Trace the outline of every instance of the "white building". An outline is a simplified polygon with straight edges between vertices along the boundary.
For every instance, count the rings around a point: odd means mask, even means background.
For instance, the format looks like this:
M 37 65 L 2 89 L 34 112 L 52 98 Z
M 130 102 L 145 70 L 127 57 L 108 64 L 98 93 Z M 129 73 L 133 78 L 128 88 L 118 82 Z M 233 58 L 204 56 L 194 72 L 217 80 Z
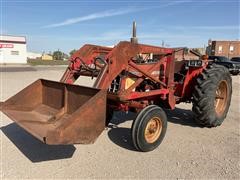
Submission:
M 14 36 L 4 35 L 0 35 L 0 63 L 16 63 L 18 64 L 27 63 L 27 57 L 26 42 L 26 38 L 22 36 Z
M 37 59 L 42 57 L 42 54 L 40 53 L 31 52 L 27 52 L 27 58 L 32 59 Z

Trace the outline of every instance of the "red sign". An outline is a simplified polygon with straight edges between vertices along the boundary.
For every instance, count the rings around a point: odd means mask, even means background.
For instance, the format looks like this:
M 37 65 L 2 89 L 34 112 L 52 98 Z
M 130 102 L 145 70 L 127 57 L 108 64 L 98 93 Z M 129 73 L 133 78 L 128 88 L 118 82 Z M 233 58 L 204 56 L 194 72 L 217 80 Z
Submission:
M 0 44 L 0 48 L 13 48 L 15 46 L 12 44 Z

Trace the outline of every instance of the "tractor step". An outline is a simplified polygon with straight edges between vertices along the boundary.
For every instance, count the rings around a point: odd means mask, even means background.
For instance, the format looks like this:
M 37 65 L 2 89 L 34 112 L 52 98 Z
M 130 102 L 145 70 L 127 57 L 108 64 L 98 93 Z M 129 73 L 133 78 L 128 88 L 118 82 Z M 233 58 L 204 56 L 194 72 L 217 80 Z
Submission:
M 75 85 L 71 85 L 59 82 L 49 81 L 50 80 L 39 79 L 6 101 L 0 103 L 0 107 L 1 111 L 13 120 L 24 129 L 37 138 L 47 144 L 73 144 L 77 143 L 86 144 L 93 143 L 105 128 L 106 110 L 107 92 L 103 90 Z

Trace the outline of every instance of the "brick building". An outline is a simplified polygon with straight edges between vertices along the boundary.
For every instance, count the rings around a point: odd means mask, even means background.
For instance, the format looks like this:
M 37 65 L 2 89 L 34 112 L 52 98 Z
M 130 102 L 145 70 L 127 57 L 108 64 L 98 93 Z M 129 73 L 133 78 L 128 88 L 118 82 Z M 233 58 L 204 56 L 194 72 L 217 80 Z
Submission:
M 236 57 L 240 57 L 240 41 L 213 41 L 209 40 L 207 49 L 207 53 L 208 55 L 221 56 L 225 56 L 229 58 Z

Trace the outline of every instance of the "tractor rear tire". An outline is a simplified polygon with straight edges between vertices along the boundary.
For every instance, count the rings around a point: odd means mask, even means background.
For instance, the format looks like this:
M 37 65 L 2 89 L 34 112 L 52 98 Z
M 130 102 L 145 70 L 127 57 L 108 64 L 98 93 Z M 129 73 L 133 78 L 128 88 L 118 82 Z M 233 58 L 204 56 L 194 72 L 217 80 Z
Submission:
M 134 121 L 132 125 L 132 138 L 133 144 L 136 149 L 140 151 L 146 152 L 151 151 L 158 147 L 161 143 L 166 133 L 167 127 L 167 117 L 164 111 L 159 107 L 155 105 L 150 105 L 143 109 L 138 115 Z
M 215 127 L 221 125 L 226 116 L 230 105 L 232 92 L 232 80 L 228 69 L 220 65 L 213 64 L 207 67 L 198 77 L 196 80 L 196 84 L 194 88 L 193 97 L 193 107 L 192 109 L 194 113 L 195 120 L 201 125 L 205 127 Z

